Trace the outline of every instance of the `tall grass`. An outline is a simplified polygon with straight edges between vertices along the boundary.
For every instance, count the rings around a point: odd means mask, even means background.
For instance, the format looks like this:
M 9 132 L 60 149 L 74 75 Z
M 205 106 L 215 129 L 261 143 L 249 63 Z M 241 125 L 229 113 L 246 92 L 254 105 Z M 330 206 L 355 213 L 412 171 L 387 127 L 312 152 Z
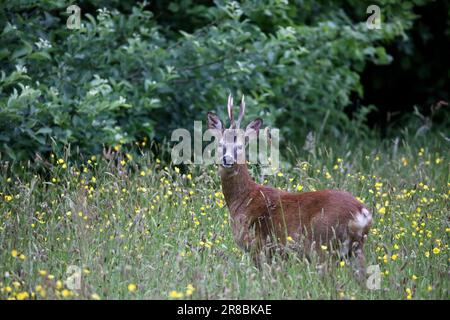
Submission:
M 241 299 L 448 299 L 449 279 L 448 235 L 450 230 L 448 198 L 450 194 L 448 151 L 437 139 L 422 142 L 404 141 L 394 148 L 389 144 L 373 149 L 361 144 L 343 143 L 339 145 L 316 148 L 314 152 L 297 151 L 292 157 L 298 160 L 292 166 L 264 179 L 264 183 L 292 191 L 304 191 L 332 188 L 347 189 L 373 209 L 375 221 L 366 245 L 367 265 L 379 265 L 382 275 L 380 290 L 370 290 L 356 283 L 347 261 L 331 261 L 325 273 L 318 273 L 316 264 L 305 261 L 293 254 L 286 261 L 278 257 L 258 270 L 248 256 L 237 248 L 231 235 L 228 212 L 224 201 L 215 167 L 194 167 L 170 168 L 146 153 L 133 155 L 118 151 L 111 160 L 97 155 L 74 163 L 63 155 L 55 155 L 40 162 L 40 169 L 35 165 L 2 163 L 0 183 L 0 299 L 27 299 L 129 299 L 133 298 Z M 73 279 L 81 279 L 80 286 L 73 286 Z M 259 181 L 258 170 L 252 168 L 253 175 Z

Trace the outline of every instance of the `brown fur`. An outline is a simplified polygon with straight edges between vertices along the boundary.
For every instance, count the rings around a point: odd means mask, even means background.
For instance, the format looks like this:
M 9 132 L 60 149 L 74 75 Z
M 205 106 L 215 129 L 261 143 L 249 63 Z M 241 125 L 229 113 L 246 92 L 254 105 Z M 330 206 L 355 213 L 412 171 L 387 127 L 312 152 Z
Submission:
M 351 244 L 349 248 L 349 254 L 356 256 L 359 270 L 364 266 L 364 257 L 362 249 L 370 224 L 362 230 L 353 227 L 352 220 L 365 206 L 353 197 L 350 193 L 336 190 L 324 190 L 312 192 L 294 193 L 284 191 L 255 183 L 250 176 L 246 165 L 238 164 L 228 169 L 220 167 L 219 171 L 221 177 L 223 194 L 230 212 L 233 236 L 240 247 L 251 252 L 255 260 L 260 252 L 268 247 L 284 247 L 288 235 L 296 242 L 302 244 L 302 252 L 308 254 L 312 250 L 316 250 L 322 245 L 332 246 L 347 241 Z

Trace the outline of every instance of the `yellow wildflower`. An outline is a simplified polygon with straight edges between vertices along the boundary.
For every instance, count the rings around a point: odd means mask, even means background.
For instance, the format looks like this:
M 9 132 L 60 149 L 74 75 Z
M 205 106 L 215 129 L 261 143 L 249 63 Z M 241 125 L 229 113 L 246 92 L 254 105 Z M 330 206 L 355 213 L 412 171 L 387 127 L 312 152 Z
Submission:
M 29 294 L 26 292 L 21 292 L 19 293 L 18 293 L 16 297 L 18 301 L 19 300 L 24 300 L 29 298 Z
M 65 288 L 62 292 L 62 296 L 65 298 L 69 297 L 73 294 L 72 293 L 70 290 L 66 289 Z
M 63 288 L 63 284 L 61 280 L 57 280 L 56 283 L 56 289 L 59 290 Z
M 192 295 L 195 290 L 195 289 L 192 284 L 188 284 L 187 287 L 186 292 L 186 296 L 188 296 Z
M 402 157 L 401 159 L 403 166 L 407 166 L 408 164 L 408 160 L 406 158 Z
M 406 288 L 405 291 L 407 294 L 407 299 L 410 300 L 412 299 L 412 292 L 410 288 Z
M 183 293 L 179 292 L 178 292 L 175 290 L 174 290 L 169 293 L 169 297 L 175 299 L 180 299 L 184 297 Z
M 94 293 L 91 295 L 91 299 L 96 300 L 100 300 L 100 296 L 98 294 Z
M 137 289 L 137 285 L 133 283 L 128 284 L 128 288 L 127 286 L 129 292 L 135 292 Z

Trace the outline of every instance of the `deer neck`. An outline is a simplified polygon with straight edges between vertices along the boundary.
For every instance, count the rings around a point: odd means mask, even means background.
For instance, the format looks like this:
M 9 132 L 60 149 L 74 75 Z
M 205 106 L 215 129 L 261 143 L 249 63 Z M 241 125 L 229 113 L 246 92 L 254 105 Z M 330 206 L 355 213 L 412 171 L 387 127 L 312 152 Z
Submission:
M 222 187 L 222 191 L 224 195 L 225 200 L 229 209 L 231 216 L 234 216 L 241 213 L 245 213 L 244 209 L 250 197 L 250 193 L 256 184 L 253 180 L 250 175 L 246 164 L 237 164 L 233 170 L 228 170 L 220 167 L 219 172 L 221 177 Z

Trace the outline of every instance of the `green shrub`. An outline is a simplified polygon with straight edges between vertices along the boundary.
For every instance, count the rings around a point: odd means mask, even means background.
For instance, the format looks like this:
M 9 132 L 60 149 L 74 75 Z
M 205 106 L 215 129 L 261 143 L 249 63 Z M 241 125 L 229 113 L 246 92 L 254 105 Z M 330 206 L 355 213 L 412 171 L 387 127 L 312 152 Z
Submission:
M 224 116 L 224 103 L 229 92 L 247 97 L 248 117 L 262 116 L 268 124 L 279 127 L 286 140 L 301 139 L 311 130 L 330 133 L 337 136 L 344 130 L 364 130 L 364 116 L 371 106 L 362 106 L 356 113 L 355 121 L 351 121 L 344 112 L 352 93 L 364 94 L 358 77 L 367 62 L 388 63 L 390 58 L 383 48 L 383 41 L 391 40 L 411 26 L 413 6 L 422 2 L 387 3 L 382 30 L 369 30 L 366 26 L 366 6 L 355 1 L 342 1 L 337 5 L 312 1 L 269 1 L 263 5 L 258 1 L 231 2 L 215 1 L 214 5 L 197 5 L 190 1 L 172 2 L 162 14 L 172 13 L 174 19 L 169 22 L 158 21 L 146 4 L 134 5 L 130 2 L 78 1 L 82 11 L 82 24 L 80 30 L 69 30 L 66 26 L 66 3 L 60 0 L 4 2 L 0 17 L 0 157 L 25 159 L 69 143 L 86 152 L 99 152 L 103 146 L 127 143 L 143 137 L 161 140 L 170 136 L 168 130 L 179 127 L 191 127 L 193 120 L 203 120 L 207 110 L 217 110 Z M 190 7 L 188 18 L 180 11 Z M 180 28 L 190 24 L 194 27 L 187 31 Z M 397 12 L 395 20 L 388 15 Z M 156 0 L 156 8 L 162 3 Z

